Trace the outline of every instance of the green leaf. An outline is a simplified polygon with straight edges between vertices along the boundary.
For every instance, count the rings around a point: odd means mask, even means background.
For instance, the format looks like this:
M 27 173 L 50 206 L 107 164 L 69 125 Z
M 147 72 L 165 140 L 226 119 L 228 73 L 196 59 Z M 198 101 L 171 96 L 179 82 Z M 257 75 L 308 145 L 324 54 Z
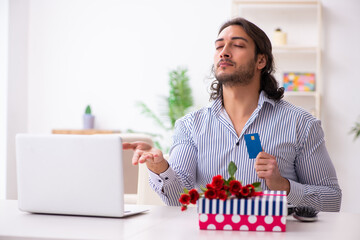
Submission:
M 139 102 L 138 101 L 137 106 L 142 109 L 142 114 L 146 115 L 147 117 L 152 118 L 157 125 L 166 130 L 168 130 L 168 129 L 163 123 L 157 115 L 143 102 Z
M 193 105 L 193 101 L 191 87 L 190 89 L 189 79 L 186 68 L 177 68 L 169 73 L 169 96 L 163 96 L 159 105 L 162 109 L 159 114 L 155 114 L 144 102 L 137 103 L 138 107 L 142 110 L 142 114 L 151 119 L 159 126 L 164 130 L 164 137 L 159 138 L 158 144 L 164 148 L 160 149 L 167 152 L 170 148 L 168 143 L 171 141 L 165 136 L 172 135 L 170 134 L 174 129 L 176 120 L 184 116 L 190 109 Z
M 204 192 L 206 192 L 208 189 L 202 186 L 200 186 L 200 189 Z
M 237 171 L 237 167 L 233 161 L 232 160 L 229 164 L 228 169 L 228 173 L 229 171 L 230 178 L 234 178 L 235 172 Z
M 230 181 L 235 180 L 236 180 L 234 176 L 230 176 L 232 177 L 229 177 L 229 179 L 225 181 L 225 183 L 226 185 L 230 185 Z
M 261 184 L 261 182 L 255 182 L 251 185 L 253 185 L 255 189 L 255 192 L 259 192 L 262 191 Z
M 85 112 L 85 114 L 91 115 L 91 109 L 90 105 L 87 105 Z
M 190 193 L 189 192 L 187 188 L 184 188 L 184 193 L 186 194 Z
M 176 70 L 174 70 L 169 73 L 170 78 L 169 83 L 170 88 L 168 100 L 168 108 L 169 110 L 168 115 L 170 119 L 171 126 L 174 127 L 176 120 L 182 117 L 187 113 L 187 109 L 193 105 L 193 100 L 191 92 L 191 89 L 189 85 L 189 78 L 187 75 L 187 69 L 179 68 Z
M 354 134 L 354 141 L 358 138 L 360 137 L 360 122 L 356 122 L 354 127 L 351 128 L 350 133 Z
M 158 142 L 160 141 L 154 141 L 154 146 L 159 149 L 162 149 L 162 147 L 160 143 Z
M 231 178 L 227 179 L 229 180 L 224 180 L 224 185 L 229 185 L 229 184 L 231 180 Z

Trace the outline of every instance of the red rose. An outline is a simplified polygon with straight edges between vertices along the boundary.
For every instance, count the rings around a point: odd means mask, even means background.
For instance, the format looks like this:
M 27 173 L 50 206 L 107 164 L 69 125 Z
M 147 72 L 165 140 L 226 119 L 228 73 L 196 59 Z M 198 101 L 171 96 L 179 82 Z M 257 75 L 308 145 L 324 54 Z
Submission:
M 240 190 L 240 194 L 244 197 L 247 197 L 250 193 L 250 191 L 248 187 L 242 187 L 241 192 Z
M 184 193 L 181 194 L 179 201 L 181 204 L 181 210 L 183 211 L 187 210 L 189 204 L 196 204 L 196 203 L 200 197 L 204 197 L 207 199 L 217 199 L 226 200 L 229 198 L 235 198 L 242 199 L 257 196 L 263 195 L 262 191 L 256 192 L 259 187 L 260 190 L 260 183 L 258 182 L 244 186 L 242 186 L 241 182 L 235 179 L 235 173 L 237 168 L 234 162 L 230 162 L 228 167 L 228 171 L 230 176 L 228 179 L 224 179 L 221 175 L 214 176 L 211 183 L 206 184 L 206 188 L 201 187 L 202 192 L 200 193 L 195 189 L 188 190 L 184 188 Z
M 190 203 L 190 195 L 188 194 L 182 194 L 180 197 L 179 202 L 184 205 L 186 205 Z
M 195 204 L 196 204 L 196 202 L 199 198 L 199 194 L 196 189 L 192 189 L 189 191 L 190 199 L 190 203 Z
M 219 190 L 223 187 L 224 183 L 223 177 L 220 175 L 215 176 L 213 177 L 211 185 L 217 190 Z
M 209 189 L 215 189 L 213 185 L 210 184 L 206 184 L 206 188 Z
M 247 184 L 249 185 L 244 186 L 249 189 L 249 196 L 252 196 L 255 191 L 255 187 L 251 184 Z
M 240 182 L 236 180 L 232 180 L 231 182 L 230 180 L 229 186 L 230 184 L 230 188 L 229 191 L 234 195 L 238 194 L 241 190 L 242 186 Z
M 217 192 L 218 198 L 222 200 L 226 200 L 227 199 L 227 195 L 225 190 L 221 190 Z
M 217 197 L 216 190 L 212 189 L 208 189 L 205 193 L 204 192 L 205 198 L 211 199 L 215 199 Z

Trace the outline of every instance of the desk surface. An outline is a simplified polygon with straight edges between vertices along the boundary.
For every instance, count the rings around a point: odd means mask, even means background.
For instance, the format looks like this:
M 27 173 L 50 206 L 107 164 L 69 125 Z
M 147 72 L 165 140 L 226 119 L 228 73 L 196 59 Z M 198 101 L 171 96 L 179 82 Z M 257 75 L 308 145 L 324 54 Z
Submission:
M 199 230 L 197 214 L 195 208 L 189 208 L 186 212 L 181 212 L 179 207 L 155 206 L 149 206 L 149 212 L 125 218 L 111 218 L 68 216 L 62 216 L 24 213 L 18 210 L 17 205 L 17 201 L 11 200 L 0 200 L 0 239 L 89 239 L 134 239 L 138 240 L 145 239 L 163 240 L 178 239 L 184 240 L 197 239 L 211 240 L 212 239 L 225 239 L 229 240 L 234 239 L 290 239 L 308 240 L 315 239 L 319 240 L 340 239 L 360 239 L 360 214 L 344 213 L 319 213 L 317 222 L 309 223 L 298 222 L 291 215 L 287 218 L 287 232 L 262 232 Z

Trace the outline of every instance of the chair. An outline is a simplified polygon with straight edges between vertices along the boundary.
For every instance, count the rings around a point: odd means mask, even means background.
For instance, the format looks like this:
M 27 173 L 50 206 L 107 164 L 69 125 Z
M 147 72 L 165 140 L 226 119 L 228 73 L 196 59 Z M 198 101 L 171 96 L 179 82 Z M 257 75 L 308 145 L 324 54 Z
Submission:
M 130 204 L 155 205 L 165 205 L 157 194 L 151 188 L 149 184 L 149 179 L 148 170 L 145 164 L 140 164 L 137 166 L 132 165 L 132 161 L 131 161 L 134 151 L 132 150 L 124 150 L 123 155 L 125 185 L 124 188 L 124 193 L 125 203 Z M 144 134 L 130 133 L 126 133 L 122 134 L 119 134 L 124 142 L 144 141 L 148 143 L 153 146 L 153 142 L 150 136 Z
M 161 205 L 165 206 L 158 194 L 152 190 L 149 184 L 149 179 L 148 168 L 147 170 L 146 164 L 140 164 L 139 167 L 138 185 L 137 204 L 146 205 Z

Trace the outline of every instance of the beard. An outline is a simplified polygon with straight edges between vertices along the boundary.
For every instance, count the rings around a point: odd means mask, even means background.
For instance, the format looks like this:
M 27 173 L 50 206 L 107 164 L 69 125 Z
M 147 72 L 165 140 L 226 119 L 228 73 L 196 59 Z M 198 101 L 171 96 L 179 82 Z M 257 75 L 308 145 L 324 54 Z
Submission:
M 255 59 L 250 59 L 247 64 L 237 67 L 233 73 L 229 74 L 226 73 L 218 74 L 215 71 L 215 77 L 218 81 L 222 85 L 231 87 L 236 85 L 245 86 L 251 83 L 255 73 Z M 232 64 L 236 64 L 233 62 L 228 60 L 224 60 L 224 61 L 228 61 L 232 63 Z M 219 67 L 217 64 L 216 71 Z

